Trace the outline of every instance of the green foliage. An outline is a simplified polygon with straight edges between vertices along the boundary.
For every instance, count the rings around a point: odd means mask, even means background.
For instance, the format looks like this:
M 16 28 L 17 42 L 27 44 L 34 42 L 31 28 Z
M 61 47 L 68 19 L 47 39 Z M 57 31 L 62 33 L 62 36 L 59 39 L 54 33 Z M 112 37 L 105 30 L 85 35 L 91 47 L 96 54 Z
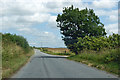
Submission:
M 73 45 L 71 45 L 77 42 L 77 38 L 80 37 L 82 38 L 86 36 L 93 36 L 97 37 L 98 36 L 102 36 L 106 35 L 106 33 L 104 27 L 104 26 L 100 21 L 99 17 L 95 15 L 94 10 L 92 9 L 86 9 L 88 8 L 81 10 L 78 9 L 80 8 L 75 8 L 74 10 L 73 6 L 73 5 L 70 7 L 65 7 L 63 10 L 63 14 L 59 15 L 61 14 L 58 14 L 57 18 L 56 22 L 57 20 L 57 26 L 60 27 L 61 33 L 62 34 L 65 36 L 62 36 L 63 40 L 64 40 L 67 47 L 71 50 L 74 50 L 75 53 L 76 50 L 73 49 L 76 49 L 77 48 Z
M 8 33 L 6 34 L 2 34 L 2 76 L 3 78 L 7 78 L 14 74 L 22 65 L 23 65 L 27 62 L 31 55 L 33 55 L 34 51 L 33 52 L 33 48 L 31 48 L 28 44 L 28 43 L 24 37 L 13 34 Z
M 78 42 L 73 45 L 76 45 L 77 49 L 77 51 L 82 51 L 84 49 L 94 50 L 99 51 L 101 49 L 108 48 L 112 49 L 110 48 L 115 48 L 120 47 L 119 41 L 120 35 L 116 34 L 112 34 L 114 35 L 110 35 L 109 37 L 105 37 L 101 36 L 102 37 L 98 37 L 90 36 L 92 37 L 86 36 L 83 38 L 79 37 L 78 40 Z
M 72 56 L 67 59 L 69 59 L 84 63 L 89 64 L 90 64 L 95 67 L 98 67 L 107 71 L 110 72 L 118 74 L 119 73 L 120 59 L 120 48 L 115 48 L 117 49 L 103 49 L 98 52 L 91 50 L 83 50 L 81 54 Z
M 117 50 L 110 50 L 112 51 L 108 54 L 104 56 L 104 62 L 106 63 L 115 62 L 119 62 L 120 64 L 120 49 L 115 49 Z
M 3 34 L 2 36 L 2 40 L 6 43 L 14 43 L 19 46 L 23 48 L 26 52 L 28 52 L 30 47 L 29 46 L 28 42 L 27 41 L 24 37 L 20 36 L 19 36 L 15 34 L 5 33 L 7 34 Z
M 115 47 L 113 48 L 117 47 L 120 47 L 120 35 L 118 34 L 116 34 L 112 33 L 114 34 L 109 36 L 108 41 L 110 45 L 110 47 Z
M 26 54 L 31 50 L 33 49 L 29 46 L 29 45 L 25 38 L 21 36 L 19 36 L 15 34 L 12 34 L 8 33 L 6 34 L 2 34 L 2 49 L 3 47 L 2 53 L 2 57 L 3 61 L 10 61 L 10 59 L 19 57 L 21 54 L 19 53 L 23 53 Z M 12 48 L 13 47 L 15 48 Z

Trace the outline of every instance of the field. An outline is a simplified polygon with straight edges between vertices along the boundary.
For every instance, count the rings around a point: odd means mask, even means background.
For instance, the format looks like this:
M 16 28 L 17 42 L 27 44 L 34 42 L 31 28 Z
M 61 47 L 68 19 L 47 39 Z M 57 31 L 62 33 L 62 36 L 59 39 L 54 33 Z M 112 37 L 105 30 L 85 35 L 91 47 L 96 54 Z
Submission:
M 70 52 L 69 49 L 65 48 L 47 48 L 47 50 L 55 53 L 65 53 L 66 50 L 66 53 Z
M 38 49 L 43 52 L 54 55 L 62 55 L 65 56 L 63 55 L 67 56 L 76 55 L 69 50 L 70 49 L 64 48 L 35 48 Z

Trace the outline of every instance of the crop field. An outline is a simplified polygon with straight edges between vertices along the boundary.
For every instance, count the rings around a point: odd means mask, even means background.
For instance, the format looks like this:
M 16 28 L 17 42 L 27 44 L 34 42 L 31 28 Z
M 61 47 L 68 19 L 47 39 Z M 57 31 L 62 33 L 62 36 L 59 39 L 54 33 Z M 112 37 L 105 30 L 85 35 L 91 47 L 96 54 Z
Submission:
M 46 48 L 47 50 L 55 53 L 65 53 L 66 51 L 66 53 L 70 52 L 70 50 L 66 48 Z
M 76 55 L 69 50 L 70 49 L 64 48 L 35 48 L 38 49 L 43 52 L 46 53 L 54 55 L 64 55 L 62 56 L 67 55 L 67 56 L 70 55 L 68 56 L 72 55 Z

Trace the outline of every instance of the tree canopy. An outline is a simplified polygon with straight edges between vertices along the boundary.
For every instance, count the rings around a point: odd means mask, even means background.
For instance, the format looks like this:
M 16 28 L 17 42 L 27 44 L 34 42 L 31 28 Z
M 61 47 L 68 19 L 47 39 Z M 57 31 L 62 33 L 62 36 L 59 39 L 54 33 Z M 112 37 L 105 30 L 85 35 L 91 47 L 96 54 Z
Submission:
M 78 9 L 80 8 L 74 8 L 73 5 L 71 7 L 67 7 L 63 8 L 63 12 L 62 14 L 58 14 L 56 21 L 57 21 L 57 27 L 59 27 L 61 32 L 62 35 L 63 33 L 63 36 L 62 37 L 65 42 L 66 45 L 69 49 L 74 48 L 76 47 L 70 46 L 72 45 L 70 44 L 77 43 L 77 38 L 79 37 L 84 38 L 86 36 L 92 36 L 96 37 L 98 36 L 102 36 L 106 35 L 106 33 L 104 28 L 104 24 L 101 23 L 99 17 L 96 15 L 95 14 L 93 9 L 86 9 L 88 8 L 80 10 Z

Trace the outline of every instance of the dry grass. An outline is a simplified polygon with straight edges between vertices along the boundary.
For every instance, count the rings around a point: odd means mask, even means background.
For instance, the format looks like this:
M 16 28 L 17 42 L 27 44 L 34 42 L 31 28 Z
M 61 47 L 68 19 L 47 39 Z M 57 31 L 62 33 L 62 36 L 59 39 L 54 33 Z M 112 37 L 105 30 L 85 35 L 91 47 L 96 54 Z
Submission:
M 66 48 L 35 48 L 38 49 L 43 52 L 46 53 L 50 54 L 55 55 L 67 56 L 76 55 L 74 53 L 70 52 L 70 50 Z
M 32 54 L 33 56 L 34 51 L 32 49 L 28 52 L 30 53 L 26 53 L 23 48 L 20 48 L 22 47 L 15 45 L 17 44 L 11 43 L 7 44 L 3 43 L 2 52 L 2 57 L 3 55 L 2 60 L 2 77 L 4 78 L 8 78 L 23 66 L 29 59 Z
M 120 49 L 118 48 L 114 48 L 116 49 L 110 49 L 102 50 L 98 52 L 92 51 L 90 50 L 82 51 L 81 54 L 68 57 L 68 59 L 78 61 L 76 62 L 80 62 L 88 65 L 89 66 L 95 67 L 99 69 L 104 70 L 108 72 L 113 73 L 119 75 L 120 75 L 120 69 L 119 71 L 120 62 L 119 64 L 120 60 L 120 52 L 119 54 L 120 50 L 119 52 Z

